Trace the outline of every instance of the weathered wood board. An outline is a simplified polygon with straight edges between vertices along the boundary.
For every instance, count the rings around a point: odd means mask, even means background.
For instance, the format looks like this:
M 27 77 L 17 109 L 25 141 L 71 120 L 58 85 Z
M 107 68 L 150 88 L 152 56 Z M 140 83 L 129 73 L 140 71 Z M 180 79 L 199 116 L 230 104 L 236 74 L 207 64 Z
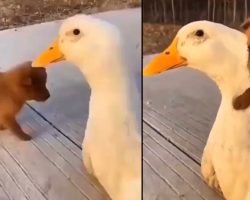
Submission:
M 30 108 L 26 106 L 21 113 L 18 119 L 25 131 L 33 136 L 32 140 L 28 142 L 21 141 L 14 135 L 7 130 L 0 133 L 0 145 L 0 182 L 4 191 L 9 197 L 17 200 L 22 199 L 37 199 L 42 200 L 47 199 L 56 200 L 63 199 L 67 200 L 72 198 L 82 200 L 95 199 L 105 199 L 107 196 L 102 188 L 88 175 L 83 166 L 81 155 L 81 151 L 77 146 L 73 144 L 65 137 L 47 122 L 44 120 Z

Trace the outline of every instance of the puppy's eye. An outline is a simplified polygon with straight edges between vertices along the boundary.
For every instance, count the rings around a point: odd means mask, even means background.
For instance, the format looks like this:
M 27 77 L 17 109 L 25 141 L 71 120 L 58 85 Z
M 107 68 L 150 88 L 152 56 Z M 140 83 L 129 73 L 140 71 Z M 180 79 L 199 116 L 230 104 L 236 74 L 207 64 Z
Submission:
M 196 31 L 195 34 L 195 35 L 199 37 L 203 37 L 204 35 L 204 31 L 200 29 Z
M 80 34 L 80 30 L 78 29 L 74 29 L 73 32 L 74 35 L 79 35 Z

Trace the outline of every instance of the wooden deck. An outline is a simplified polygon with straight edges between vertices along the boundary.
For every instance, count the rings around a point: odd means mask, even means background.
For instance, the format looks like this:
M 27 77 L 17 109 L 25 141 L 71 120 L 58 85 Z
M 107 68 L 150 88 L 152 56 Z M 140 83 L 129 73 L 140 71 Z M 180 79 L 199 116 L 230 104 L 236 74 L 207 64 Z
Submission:
M 83 166 L 81 149 L 88 112 L 88 106 L 90 90 L 83 76 L 76 67 L 65 62 L 59 63 L 47 70 L 48 74 L 48 86 L 51 93 L 50 99 L 44 103 L 40 103 L 30 102 L 21 112 L 18 120 L 25 131 L 33 136 L 33 140 L 28 142 L 21 141 L 12 134 L 7 131 L 0 132 L 0 200 L 104 200 L 108 198 L 107 195 L 94 178 L 88 176 Z M 36 55 L 48 46 L 58 32 L 60 21 L 56 21 L 43 24 L 30 26 L 17 29 L 7 30 L 0 32 L 0 54 L 3 55 L 0 61 L 1 71 L 4 71 L 14 64 L 28 60 L 34 59 Z M 141 60 L 140 55 L 141 39 L 141 19 L 140 8 L 136 9 L 122 10 L 96 14 L 100 17 L 112 22 L 120 28 L 124 38 L 130 37 L 130 40 L 126 41 L 126 51 L 129 57 L 128 62 L 133 67 L 137 82 L 138 93 L 140 93 L 140 80 Z
M 192 70 L 183 68 L 170 71 L 167 73 L 150 78 L 144 78 L 143 89 L 143 174 L 144 200 L 175 200 L 179 199 L 192 200 L 217 200 L 221 199 L 214 191 L 210 190 L 202 180 L 200 172 L 200 163 L 203 150 L 205 144 L 216 115 L 220 100 L 220 95 L 215 85 L 208 78 L 201 74 Z M 145 63 L 151 58 L 145 57 Z
M 45 200 L 49 199 L 54 200 L 67 200 L 71 199 L 80 200 L 100 200 L 105 199 L 106 194 L 98 184 L 88 175 L 83 166 L 82 161 L 81 148 L 68 138 L 64 133 L 59 131 L 56 127 L 45 119 L 38 113 L 35 112 L 32 107 L 26 106 L 20 116 L 19 120 L 21 123 L 23 128 L 35 138 L 30 142 L 25 142 L 21 141 L 12 134 L 6 131 L 0 134 L 0 199 L 3 200 Z

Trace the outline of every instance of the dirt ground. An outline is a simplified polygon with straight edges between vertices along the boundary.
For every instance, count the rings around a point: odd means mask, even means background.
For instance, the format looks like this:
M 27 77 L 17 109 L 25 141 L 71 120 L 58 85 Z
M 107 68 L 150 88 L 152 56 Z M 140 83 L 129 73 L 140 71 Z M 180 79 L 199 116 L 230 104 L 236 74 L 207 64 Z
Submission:
M 141 0 L 0 0 L 0 30 L 33 24 L 67 18 L 68 17 L 78 13 L 84 13 L 89 14 L 103 11 L 137 7 L 141 6 Z M 178 26 L 170 25 L 153 24 L 143 23 L 143 54 L 149 54 L 159 52 L 163 50 L 169 43 L 171 39 L 179 28 Z
M 161 52 L 162 51 L 166 48 L 173 38 L 179 29 L 181 27 L 177 25 L 167 25 L 157 24 L 147 23 L 143 23 L 143 53 L 144 55 Z
M 103 11 L 121 9 L 126 8 L 137 7 L 141 5 L 141 0 L 0 0 L 0 30 L 32 24 L 61 19 L 71 16 L 78 13 L 84 13 L 89 14 Z

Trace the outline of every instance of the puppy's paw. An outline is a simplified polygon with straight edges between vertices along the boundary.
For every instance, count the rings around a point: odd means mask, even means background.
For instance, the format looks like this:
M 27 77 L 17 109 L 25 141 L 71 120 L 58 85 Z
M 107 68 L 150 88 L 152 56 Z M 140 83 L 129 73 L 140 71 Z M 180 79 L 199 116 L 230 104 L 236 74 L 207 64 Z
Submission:
M 6 127 L 4 125 L 0 124 L 0 132 L 2 130 L 6 130 Z
M 24 133 L 20 135 L 19 134 L 19 138 L 24 141 L 28 141 L 32 139 L 33 138 L 29 135 L 25 133 Z

